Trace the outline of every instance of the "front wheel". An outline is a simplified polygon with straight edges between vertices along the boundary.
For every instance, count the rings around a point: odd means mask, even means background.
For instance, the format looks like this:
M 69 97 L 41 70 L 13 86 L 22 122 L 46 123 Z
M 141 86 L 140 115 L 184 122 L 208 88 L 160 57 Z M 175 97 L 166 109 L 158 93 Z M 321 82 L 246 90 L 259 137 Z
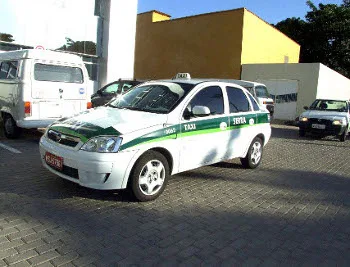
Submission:
M 339 139 L 341 142 L 345 142 L 348 134 L 348 132 L 349 131 L 345 130 L 342 135 L 339 136 Z
M 263 149 L 263 142 L 260 137 L 256 137 L 252 142 L 247 153 L 246 157 L 240 159 L 242 164 L 245 168 L 255 169 L 256 168 L 260 165 L 262 159 Z
M 7 114 L 6 114 L 3 119 L 3 123 L 4 131 L 5 136 L 10 139 L 14 139 L 19 137 L 21 133 L 21 128 L 19 128 L 14 120 L 11 115 Z
M 306 131 L 305 130 L 300 128 L 299 131 L 299 135 L 300 137 L 304 137 L 306 135 Z
M 144 202 L 145 201 L 150 201 L 156 199 L 164 190 L 166 186 L 167 181 L 169 174 L 169 165 L 166 158 L 160 153 L 156 151 L 148 151 L 137 161 L 134 167 L 130 177 L 131 181 L 131 188 L 133 193 L 137 200 Z

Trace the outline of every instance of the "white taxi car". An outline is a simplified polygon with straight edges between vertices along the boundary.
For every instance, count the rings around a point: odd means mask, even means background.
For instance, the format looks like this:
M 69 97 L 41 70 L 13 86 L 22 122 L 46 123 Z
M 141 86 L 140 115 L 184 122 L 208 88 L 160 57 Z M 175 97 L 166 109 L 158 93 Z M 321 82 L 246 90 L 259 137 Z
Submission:
M 255 168 L 262 162 L 263 148 L 271 136 L 270 115 L 266 110 L 261 110 L 256 101 L 247 90 L 237 84 L 214 81 L 193 80 L 184 74 L 179 74 L 176 79 L 151 81 L 139 85 L 124 95 L 111 101 L 107 105 L 83 112 L 75 116 L 59 120 L 49 126 L 40 141 L 40 152 L 43 165 L 49 170 L 61 177 L 86 187 L 103 190 L 130 188 L 138 201 L 148 201 L 157 198 L 163 191 L 170 175 L 233 158 L 240 158 L 243 165 L 249 168 Z

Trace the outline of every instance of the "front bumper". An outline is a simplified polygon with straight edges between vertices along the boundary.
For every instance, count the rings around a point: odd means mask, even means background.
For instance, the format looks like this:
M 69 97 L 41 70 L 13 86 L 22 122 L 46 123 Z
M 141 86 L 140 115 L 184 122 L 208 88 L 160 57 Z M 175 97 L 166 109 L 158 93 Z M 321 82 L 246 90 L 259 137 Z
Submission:
M 347 127 L 348 126 L 342 125 L 335 125 L 331 124 L 334 122 L 330 121 L 323 120 L 319 122 L 313 121 L 304 122 L 300 121 L 299 122 L 299 129 L 302 130 L 307 133 L 311 133 L 317 135 L 323 135 L 325 136 L 330 135 L 337 136 L 341 135 L 346 131 Z M 324 127 L 324 129 L 320 129 L 315 127 Z M 323 126 L 317 126 L 319 125 L 325 125 Z
M 71 181 L 85 187 L 102 190 L 106 190 L 121 189 L 125 188 L 125 182 L 123 183 L 124 179 L 128 179 L 128 175 L 127 170 L 131 161 L 137 152 L 137 151 L 122 152 L 116 153 L 98 153 L 79 150 L 55 143 L 43 136 L 40 141 L 40 154 L 43 166 L 53 173 L 63 178 Z M 46 151 L 50 153 L 63 158 L 63 170 L 57 170 L 46 163 L 45 158 Z

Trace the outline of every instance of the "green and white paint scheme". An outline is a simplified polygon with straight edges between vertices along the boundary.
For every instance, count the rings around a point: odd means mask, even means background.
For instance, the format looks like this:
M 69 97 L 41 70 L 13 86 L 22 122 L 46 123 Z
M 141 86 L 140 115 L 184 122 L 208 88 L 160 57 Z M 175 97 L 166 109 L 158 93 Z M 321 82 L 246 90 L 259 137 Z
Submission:
M 40 149 L 43 165 L 52 172 L 64 178 L 84 186 L 97 189 L 121 189 L 126 188 L 133 168 L 137 162 L 147 151 L 154 150 L 164 155 L 169 165 L 169 174 L 174 174 L 221 161 L 238 157 L 245 158 L 254 138 L 259 137 L 264 145 L 268 142 L 271 134 L 270 118 L 269 113 L 264 110 L 254 111 L 252 107 L 249 112 L 230 113 L 228 99 L 226 92 L 226 86 L 238 88 L 248 95 L 247 91 L 238 85 L 212 81 L 187 81 L 194 86 L 181 101 L 169 112 L 165 114 L 153 113 L 127 109 L 122 109 L 105 106 L 90 110 L 67 119 L 62 119 L 54 123 L 47 129 L 78 139 L 79 143 L 73 147 L 67 146 L 50 140 L 46 134 L 41 138 Z M 222 90 L 224 102 L 224 113 L 219 115 L 211 115 L 184 119 L 183 115 L 186 107 L 197 93 L 210 86 L 219 86 Z M 123 138 L 117 153 L 101 153 L 85 151 L 81 149 L 91 138 L 100 136 L 111 136 Z M 49 166 L 44 159 L 47 152 L 62 158 L 64 166 L 78 170 L 79 179 L 73 178 L 68 175 Z M 155 85 L 162 82 L 153 81 L 144 84 L 149 85 Z M 165 83 L 177 82 L 173 80 Z M 252 106 L 251 100 L 247 98 L 249 102 Z

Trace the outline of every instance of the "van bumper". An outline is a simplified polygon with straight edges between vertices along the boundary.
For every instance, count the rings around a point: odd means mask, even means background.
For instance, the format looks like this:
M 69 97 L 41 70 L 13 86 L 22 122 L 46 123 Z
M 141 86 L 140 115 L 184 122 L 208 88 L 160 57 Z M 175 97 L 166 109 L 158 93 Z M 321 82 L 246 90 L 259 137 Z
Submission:
M 17 120 L 16 123 L 18 127 L 23 128 L 28 128 L 26 129 L 35 128 L 45 128 L 60 118 L 56 118 L 58 119 L 51 119 L 35 120 L 29 119 Z

